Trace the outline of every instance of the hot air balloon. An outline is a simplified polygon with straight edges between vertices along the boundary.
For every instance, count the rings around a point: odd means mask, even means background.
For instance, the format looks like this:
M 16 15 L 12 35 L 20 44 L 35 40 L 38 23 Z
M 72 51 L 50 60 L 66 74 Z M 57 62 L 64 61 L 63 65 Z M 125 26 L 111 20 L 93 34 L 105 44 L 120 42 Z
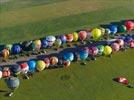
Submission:
M 62 43 L 66 43 L 67 40 L 65 35 L 61 35 L 60 38 L 62 42 Z
M 2 55 L 4 59 L 7 59 L 9 56 L 9 50 L 7 49 L 3 49 L 2 51 Z
M 111 32 L 109 28 L 106 28 L 105 31 L 106 34 L 110 34 Z
M 125 25 L 127 29 L 127 30 L 131 30 L 134 29 L 134 22 L 132 21 L 127 21 L 126 20 Z
M 33 50 L 39 50 L 41 47 L 41 40 L 34 40 L 32 44 Z
M 107 45 L 107 46 L 104 47 L 104 52 L 103 50 L 104 55 L 108 56 L 109 55 L 112 53 L 112 48 L 111 47 Z
M 96 56 L 98 53 L 98 48 L 96 47 L 90 47 L 89 50 L 89 54 L 92 56 Z
M 66 36 L 67 42 L 72 42 L 73 40 L 73 34 L 67 34 Z
M 127 31 L 125 30 L 127 30 L 125 25 L 120 25 L 118 28 L 118 32 L 122 32 L 120 33 L 125 32 Z
M 44 38 L 41 42 L 43 48 L 47 48 L 48 46 L 48 41 L 45 39 Z
M 116 44 L 117 42 L 121 47 L 124 46 L 124 40 L 123 39 L 120 39 L 116 40 Z
M 94 40 L 98 40 L 101 36 L 102 34 L 100 29 L 96 28 L 94 29 L 93 29 L 91 33 L 92 33 L 92 36 Z
M 66 52 L 66 54 L 65 52 L 63 56 L 64 60 L 69 61 L 73 61 L 74 59 L 74 54 L 71 52 Z
M 79 37 L 78 38 L 78 34 L 79 33 L 75 32 L 73 34 L 73 41 L 77 41 Z
M 25 41 L 23 42 L 22 42 L 21 46 L 24 51 L 26 51 L 31 50 L 32 46 L 32 42 L 34 41 Z
M 116 34 L 118 30 L 117 28 L 118 27 L 114 25 L 110 25 L 109 28 L 109 30 L 112 32 L 109 34 L 113 35 Z
M 10 51 L 11 51 L 13 46 L 11 45 L 13 44 L 7 44 L 7 46 L 6 44 L 4 48 Z
M 14 66 L 10 66 L 12 67 L 10 68 L 13 73 L 13 74 L 17 75 L 20 74 L 21 70 L 21 67 L 18 65 L 12 65 Z
M 79 34 L 79 39 L 82 41 L 86 39 L 87 37 L 87 32 L 85 31 L 81 31 L 77 34 Z
M 111 46 L 113 51 L 117 52 L 118 51 L 120 50 L 120 45 L 117 43 L 113 43 Z
M 0 80 L 2 77 L 2 71 L 0 69 Z
M 28 72 L 29 71 L 29 67 L 27 63 L 25 62 L 20 64 L 22 74 L 23 73 L 24 74 Z
M 100 28 L 102 36 L 103 35 L 104 35 L 106 31 L 105 28 Z
M 50 59 L 49 58 L 45 58 L 44 61 L 46 65 L 46 68 L 48 68 L 50 64 Z
M 20 45 L 13 45 L 12 50 L 13 53 L 16 54 L 20 53 L 21 52 L 21 48 Z
M 87 59 L 89 52 L 88 50 L 84 49 L 85 50 L 80 50 L 79 55 L 80 55 L 80 59 L 83 60 Z
M 10 78 L 6 79 L 6 83 L 9 89 L 10 88 L 12 90 L 14 90 L 18 88 L 20 84 L 20 80 L 16 77 L 8 77 Z
M 10 77 L 11 73 L 9 67 L 6 67 L 3 69 L 2 76 L 3 77 L 5 78 Z
M 63 64 L 65 68 L 68 68 L 70 66 L 71 62 L 67 60 L 68 61 L 64 61 Z
M 62 43 L 61 39 L 56 39 L 55 43 L 54 43 L 56 47 L 60 47 Z
M 134 49 L 134 40 L 129 40 L 128 43 L 132 49 L 133 47 Z
M 98 55 L 102 55 L 104 50 L 104 46 L 103 45 L 99 45 L 97 46 L 98 50 Z
M 58 62 L 58 58 L 56 57 L 51 57 L 50 60 L 50 64 L 52 65 L 56 65 Z
M 54 43 L 56 39 L 55 36 L 48 36 L 47 35 L 46 40 L 48 43 L 49 48 L 50 47 L 53 46 Z
M 29 68 L 29 72 L 34 72 L 36 68 L 36 61 L 32 60 L 29 60 L 28 63 Z
M 40 60 L 38 60 L 36 64 L 36 69 L 39 71 L 43 71 L 45 69 L 46 65 L 44 61 Z

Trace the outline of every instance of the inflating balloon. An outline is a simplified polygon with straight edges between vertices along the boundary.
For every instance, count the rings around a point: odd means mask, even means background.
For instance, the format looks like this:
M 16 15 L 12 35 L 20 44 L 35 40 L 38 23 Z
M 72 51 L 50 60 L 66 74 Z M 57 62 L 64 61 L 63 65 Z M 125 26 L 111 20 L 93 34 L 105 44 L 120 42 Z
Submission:
M 29 71 L 29 67 L 27 63 L 25 62 L 26 63 L 21 63 L 20 65 L 22 74 L 23 73 L 27 73 Z
M 92 36 L 94 40 L 98 40 L 101 36 L 102 34 L 100 29 L 94 28 L 96 29 L 93 29 L 91 33 L 92 33 Z
M 79 34 L 79 39 L 82 41 L 86 39 L 87 37 L 87 32 L 85 31 L 81 31 L 77 34 Z
M 104 49 L 104 53 L 103 51 L 104 55 L 106 55 L 107 56 L 111 54 L 112 52 L 112 48 L 109 46 L 105 46 Z
M 36 65 L 36 69 L 39 71 L 43 71 L 45 69 L 46 65 L 44 61 L 40 60 L 38 61 L 37 61 Z
M 132 49 L 133 47 L 134 49 L 134 40 L 129 40 L 128 43 Z
M 118 32 L 122 32 L 120 33 L 125 32 L 126 32 L 127 29 L 125 25 L 120 25 L 118 28 Z
M 106 28 L 105 31 L 106 34 L 110 34 L 111 33 L 110 29 Z
M 117 43 L 113 43 L 111 46 L 113 51 L 117 52 L 118 51 L 120 50 L 120 45 Z
M 96 56 L 98 53 L 98 48 L 96 47 L 90 47 L 89 50 L 89 54 L 92 56 Z
M 20 84 L 20 80 L 16 77 L 8 77 L 10 78 L 6 79 L 6 81 L 8 88 L 11 88 L 9 89 L 14 90 L 18 88 Z
M 48 43 L 46 39 L 43 39 L 41 42 L 43 48 L 47 48 L 48 47 Z
M 77 41 L 79 37 L 77 32 L 74 32 L 73 35 L 73 41 Z
M 67 34 L 66 36 L 67 42 L 72 42 L 73 40 L 73 34 Z
M 60 38 L 62 42 L 62 43 L 66 43 L 67 40 L 65 35 L 61 35 Z
M 47 36 L 46 39 L 48 43 L 49 48 L 50 47 L 53 46 L 54 43 L 56 39 L 55 36 Z
M 0 71 L 0 80 L 2 77 L 2 71 Z
M 12 52 L 15 54 L 17 54 L 21 52 L 21 48 L 20 45 L 14 45 L 12 48 Z
M 104 35 L 106 30 L 104 28 L 100 28 L 102 35 Z
M 124 46 L 124 40 L 123 39 L 119 39 L 115 42 L 117 43 L 121 46 Z
M 70 66 L 71 62 L 69 61 L 64 61 L 63 64 L 65 68 L 68 68 Z
M 104 50 L 104 46 L 103 45 L 99 45 L 97 46 L 98 50 L 98 55 L 102 55 Z
M 132 21 L 127 21 L 126 20 L 125 25 L 127 29 L 127 30 L 131 30 L 134 29 L 134 22 Z
M 11 71 L 15 74 L 17 75 L 20 74 L 21 70 L 21 67 L 18 65 L 14 65 L 11 67 Z
M 49 58 L 45 58 L 44 61 L 46 65 L 46 68 L 48 68 L 50 64 L 50 59 Z
M 56 47 L 60 47 L 62 43 L 61 39 L 56 39 L 55 43 L 54 43 Z
M 111 35 L 112 35 L 116 34 L 118 30 L 117 28 L 118 27 L 114 25 L 110 25 L 109 28 L 110 32 L 111 30 Z
M 66 52 L 66 54 L 65 52 L 63 56 L 64 60 L 69 61 L 73 61 L 74 59 L 74 54 L 71 52 Z
M 87 59 L 88 55 L 88 50 L 84 49 L 86 50 L 80 50 L 79 55 L 80 55 L 80 59 L 83 60 Z
M 9 68 L 7 67 L 6 66 L 3 70 L 2 74 L 3 75 L 1 76 L 5 78 L 10 77 L 11 73 Z
M 36 61 L 32 60 L 29 60 L 28 62 L 29 70 L 30 72 L 34 72 L 36 68 Z
M 51 57 L 50 60 L 50 64 L 52 65 L 56 65 L 58 62 L 58 58 L 56 57 Z
M 32 46 L 33 46 L 33 50 L 39 50 L 41 47 L 41 40 L 34 40 Z
M 13 46 L 11 45 L 13 44 L 7 44 L 7 46 L 6 44 L 4 48 L 10 51 L 11 51 Z
M 7 59 L 9 56 L 9 50 L 8 49 L 4 49 L 3 51 L 2 49 L 2 55 L 4 59 Z

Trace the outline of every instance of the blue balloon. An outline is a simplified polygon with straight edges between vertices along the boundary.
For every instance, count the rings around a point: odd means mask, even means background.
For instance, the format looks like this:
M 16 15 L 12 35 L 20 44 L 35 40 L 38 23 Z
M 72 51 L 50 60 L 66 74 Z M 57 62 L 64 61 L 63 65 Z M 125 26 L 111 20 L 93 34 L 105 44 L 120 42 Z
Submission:
M 17 54 L 21 52 L 21 48 L 20 45 L 14 45 L 12 49 L 12 52 L 15 54 Z
M 16 77 L 8 77 L 10 78 L 6 79 L 6 81 L 8 88 L 12 89 L 13 90 L 19 87 L 20 83 L 20 80 Z
M 13 73 L 15 74 L 21 71 L 21 67 L 18 65 L 12 65 L 14 66 L 10 66 L 12 67 L 10 68 Z
M 67 40 L 65 35 L 61 35 L 60 38 L 62 42 L 62 43 L 66 43 Z
M 42 39 L 42 47 L 45 48 L 48 46 L 48 43 L 45 38 L 43 41 Z
M 65 53 L 63 57 L 64 57 L 64 60 L 73 61 L 74 59 L 74 54 L 72 52 L 68 52 L 66 53 Z
M 86 51 L 81 50 L 79 53 L 81 61 L 82 60 L 83 60 L 87 59 L 88 55 L 88 52 Z
M 30 72 L 34 72 L 36 68 L 36 61 L 32 60 L 30 60 L 29 62 L 28 60 L 29 70 Z
M 118 30 L 117 26 L 113 25 L 111 25 L 110 24 L 109 29 L 111 32 L 110 34 L 112 35 L 116 34 Z

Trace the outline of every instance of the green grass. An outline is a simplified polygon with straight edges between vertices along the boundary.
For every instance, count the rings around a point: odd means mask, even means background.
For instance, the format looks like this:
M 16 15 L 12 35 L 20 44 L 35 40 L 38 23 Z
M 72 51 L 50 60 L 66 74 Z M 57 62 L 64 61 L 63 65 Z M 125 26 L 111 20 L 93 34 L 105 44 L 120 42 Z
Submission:
M 97 61 L 95 61 L 87 62 L 87 66 L 83 66 L 78 63 L 72 63 L 69 69 L 60 69 L 46 70 L 40 73 L 36 73 L 34 77 L 35 78 L 33 78 L 29 80 L 22 80 L 21 83 L 20 88 L 18 89 L 13 97 L 9 98 L 4 97 L 4 93 L 0 93 L 1 100 L 3 100 L 6 98 L 6 100 L 10 99 L 11 100 L 18 100 L 22 98 L 26 100 L 38 100 L 36 99 L 42 100 L 46 99 L 47 100 L 73 100 L 82 100 L 80 99 L 87 100 L 133 100 L 134 98 L 133 94 L 134 90 L 134 89 L 130 89 L 125 86 L 115 82 L 112 79 L 118 76 L 123 76 L 127 78 L 131 81 L 129 82 L 134 82 L 133 79 L 134 79 L 133 70 L 134 69 L 133 64 L 134 51 L 133 50 L 129 50 L 126 52 L 121 52 L 114 54 L 113 54 L 112 58 L 102 57 L 97 58 Z M 1 80 L 0 86 L 1 84 L 2 88 L 3 89 L 8 90 Z
M 10 0 L 9 2 L 1 4 L 0 11 L 0 44 L 13 43 L 28 40 L 36 39 L 41 37 L 45 37 L 47 35 L 54 34 L 52 35 L 68 33 L 84 28 L 97 27 L 101 24 L 108 24 L 111 22 L 119 22 L 126 19 L 134 19 L 134 11 L 133 9 L 134 1 L 130 0 L 70 0 Z M 78 63 L 72 63 L 69 69 L 60 69 L 46 70 L 40 73 L 36 73 L 32 79 L 28 80 L 21 80 L 21 84 L 19 88 L 16 92 L 14 96 L 10 98 L 4 96 L 5 93 L 0 92 L 0 100 L 23 100 L 21 99 L 28 100 L 61 100 L 134 100 L 133 92 L 134 94 L 134 89 L 130 89 L 122 85 L 117 83 L 112 80 L 115 77 L 119 76 L 123 76 L 128 78 L 132 83 L 134 78 L 133 72 L 134 74 L 134 50 L 129 49 L 127 52 L 121 52 L 113 54 L 112 58 L 103 57 L 97 58 L 97 61 L 87 62 L 87 66 L 82 66 Z M 0 80 L 0 89 L 8 90 L 3 80 Z

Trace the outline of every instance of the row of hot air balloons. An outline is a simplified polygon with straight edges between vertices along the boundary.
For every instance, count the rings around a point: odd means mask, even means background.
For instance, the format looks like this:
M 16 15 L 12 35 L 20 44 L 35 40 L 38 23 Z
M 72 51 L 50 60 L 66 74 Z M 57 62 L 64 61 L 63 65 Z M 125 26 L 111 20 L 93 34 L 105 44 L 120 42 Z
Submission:
M 85 31 L 85 30 L 77 32 L 75 32 L 68 34 L 57 36 L 55 36 L 51 35 L 44 38 L 40 40 L 41 39 L 30 41 L 26 41 L 18 44 L 10 45 L 12 44 L 5 45 L 4 49 L 1 51 L 1 55 L 5 58 L 9 58 L 7 57 L 11 54 L 17 54 L 21 52 L 22 51 L 36 50 L 40 50 L 42 48 L 46 48 L 54 46 L 59 47 L 63 44 L 67 42 L 71 42 L 75 41 L 75 42 L 79 40 L 80 41 L 84 41 L 84 40 L 93 38 L 93 40 L 98 40 L 105 34 L 114 35 L 118 32 L 125 32 L 131 30 L 133 30 L 134 28 L 134 22 L 132 21 L 126 21 L 124 25 L 116 25 L 112 24 L 108 26 L 110 27 L 103 29 L 105 28 L 95 28 L 90 31 Z

